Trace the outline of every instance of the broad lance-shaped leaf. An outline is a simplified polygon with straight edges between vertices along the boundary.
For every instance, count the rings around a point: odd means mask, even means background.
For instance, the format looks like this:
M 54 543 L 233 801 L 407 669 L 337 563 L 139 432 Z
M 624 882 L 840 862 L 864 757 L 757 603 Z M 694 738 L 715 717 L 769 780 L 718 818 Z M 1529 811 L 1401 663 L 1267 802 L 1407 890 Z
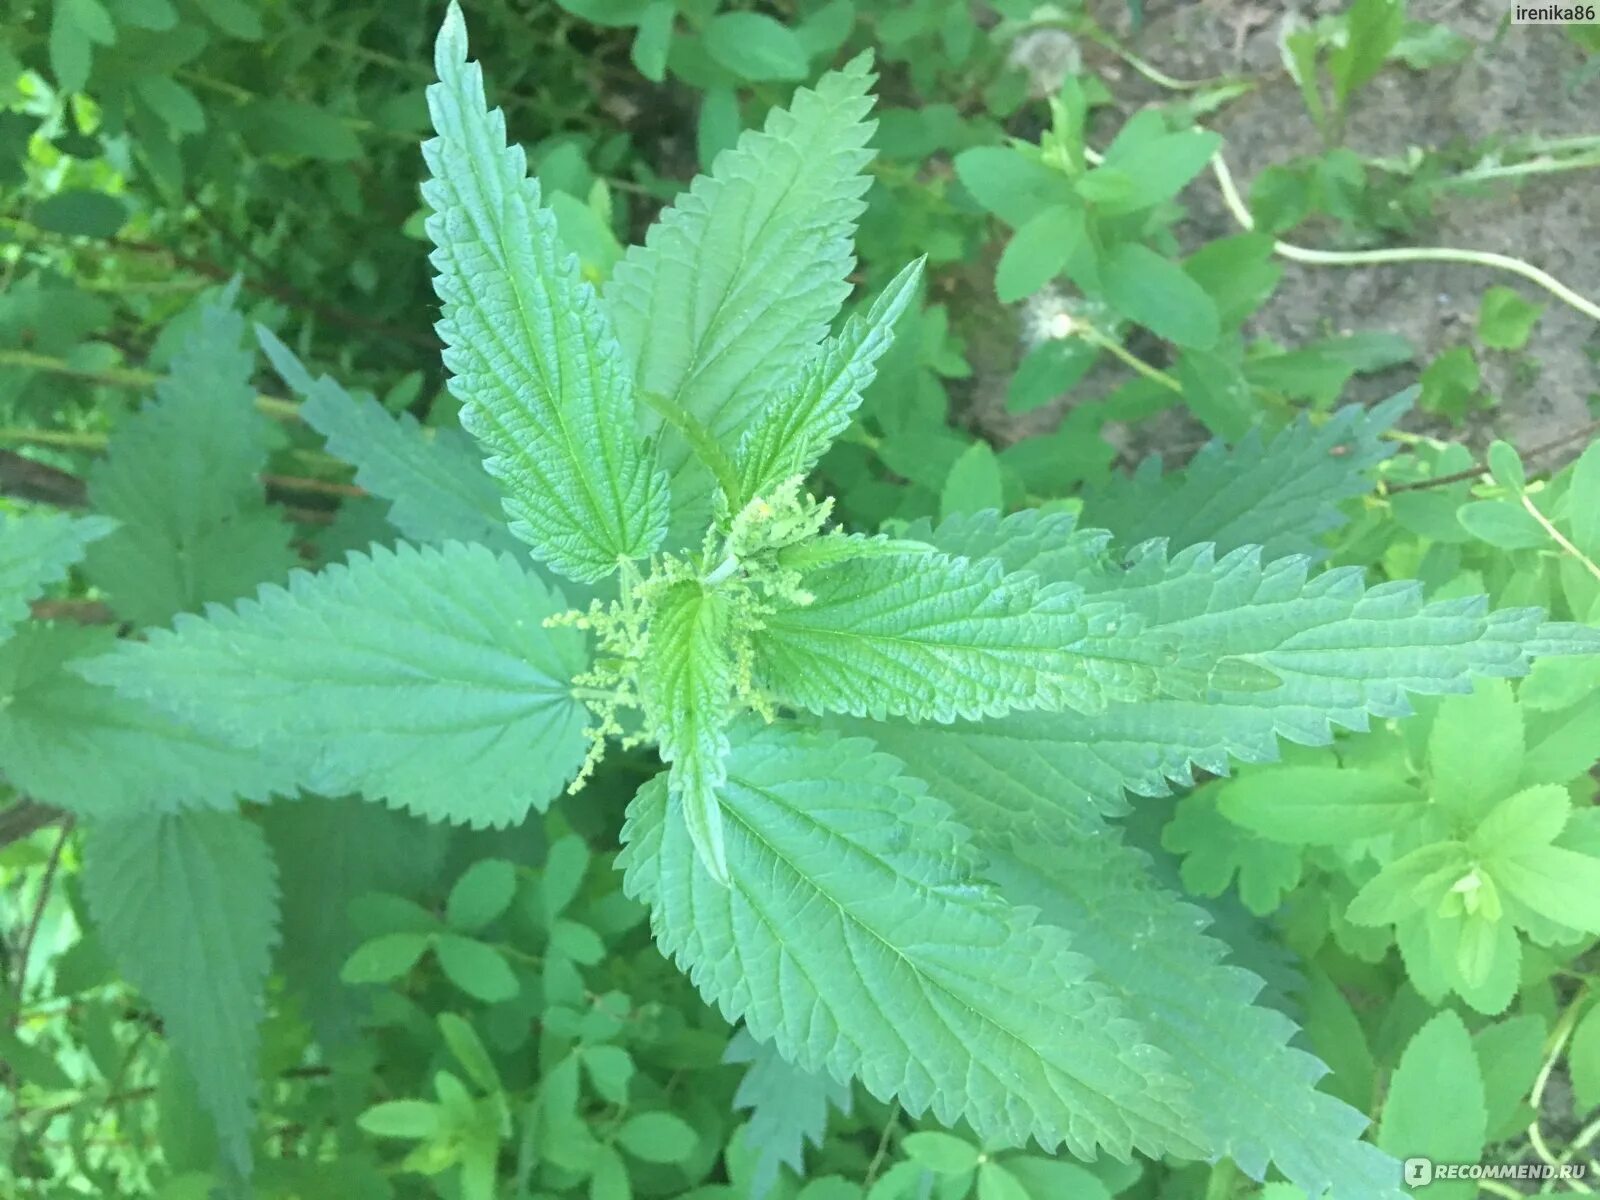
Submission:
M 1091 597 L 1114 600 L 1143 622 L 1150 635 L 1170 638 L 1193 653 L 1260 666 L 1278 678 L 1278 687 L 1239 691 L 1218 686 L 1199 698 L 1156 697 L 1112 704 L 1092 717 L 1069 713 L 960 733 L 982 739 L 990 734 L 1036 740 L 1069 787 L 1110 812 L 1122 809 L 1125 791 L 1164 796 L 1172 783 L 1191 784 L 1194 768 L 1226 775 L 1231 761 L 1264 762 L 1278 758 L 1278 737 L 1306 745 L 1328 745 L 1335 728 L 1364 730 L 1372 716 L 1399 717 L 1412 712 L 1406 695 L 1467 692 L 1474 677 L 1526 674 L 1533 654 L 1600 651 L 1600 635 L 1581 626 L 1543 625 L 1537 609 L 1489 610 L 1482 596 L 1426 603 L 1417 584 L 1397 581 L 1366 589 L 1360 570 L 1338 569 L 1310 576 L 1308 560 L 1293 555 L 1264 565 L 1254 547 L 1217 557 L 1210 546 L 1192 547 L 1170 557 L 1159 542 L 1135 548 L 1118 565 L 1090 552 L 1109 535 L 1074 531 L 1070 515 L 1024 512 L 1005 520 L 955 518 L 923 536 L 948 553 L 992 553 L 1011 571 L 1084 585 Z
M 82 674 L 173 713 L 202 734 L 219 736 L 285 766 L 304 789 L 331 796 L 358 792 L 431 818 L 479 826 L 515 823 L 533 806 L 542 810 L 577 770 L 585 751 L 583 710 L 571 694 L 570 679 L 583 665 L 582 639 L 571 629 L 546 629 L 541 622 L 566 606 L 510 557 L 458 543 L 419 549 L 402 544 L 394 551 L 378 548 L 314 575 L 296 571 L 286 589 L 270 585 L 231 610 L 212 605 L 205 619 L 181 616 L 174 627 L 83 665 Z
M 736 512 L 751 498 L 767 495 L 788 477 L 807 474 L 830 444 L 845 430 L 865 391 L 875 377 L 877 362 L 890 346 L 896 324 L 917 292 L 925 259 L 918 259 L 900 272 L 868 310 L 866 317 L 851 317 L 840 334 L 829 338 L 806 362 L 797 379 L 783 386 L 774 400 L 761 408 L 740 440 L 735 460 L 742 491 L 730 507 Z
M 757 1042 L 746 1028 L 740 1028 L 728 1045 L 723 1062 L 749 1064 L 733 1100 L 734 1110 L 750 1110 L 745 1139 L 755 1156 L 752 1187 L 756 1200 L 765 1196 L 778 1179 L 780 1167 L 786 1165 L 802 1178 L 804 1174 L 804 1153 L 807 1142 L 819 1148 L 826 1133 L 830 1108 L 849 1114 L 852 1100 L 850 1087 L 826 1075 L 802 1071 L 780 1055 L 772 1042 Z
M 616 569 L 620 561 L 645 556 L 660 542 L 667 524 L 667 484 L 636 432 L 632 377 L 597 295 L 581 275 L 577 260 L 560 244 L 554 214 L 541 206 L 538 182 L 527 177 L 523 149 L 507 144 L 503 112 L 487 109 L 480 67 L 467 61 L 466 32 L 458 5 L 452 4 L 436 43 L 435 63 L 439 81 L 426 90 L 437 136 L 422 147 L 432 177 L 423 184 L 424 198 L 434 211 L 426 221 L 442 314 L 437 326 L 465 427 L 488 449 L 487 470 L 505 486 L 512 530 L 555 569 L 580 582 L 596 582 Z
M 0 648 L 0 776 L 33 798 L 87 818 L 176 811 L 195 808 L 233 809 L 239 797 L 261 802 L 294 790 L 294 774 L 285 764 L 239 747 L 225 738 L 186 725 L 165 712 L 87 681 L 74 668 L 118 645 L 115 629 L 29 624 Z M 105 769 L 85 770 L 85 764 L 107 764 Z
M 642 246 L 631 247 L 614 270 L 604 294 L 638 385 L 706 430 L 731 457 L 747 424 L 795 375 L 823 338 L 850 290 L 854 233 L 866 193 L 871 74 L 865 55 L 794 94 L 789 107 L 771 110 L 762 131 L 748 131 L 659 216 Z M 667 427 L 661 433 L 661 460 L 672 475 L 672 546 L 698 538 L 710 514 L 711 477 L 680 432 Z
M 649 646 L 640 669 L 640 689 L 646 715 L 656 733 L 661 756 L 669 765 L 668 787 L 681 809 L 687 830 L 703 865 L 719 883 L 729 883 L 723 828 L 716 792 L 725 780 L 725 761 L 729 745 L 725 727 L 730 715 L 734 688 L 734 665 L 730 657 L 731 623 L 727 595 L 691 579 L 673 585 L 658 603 L 651 625 Z
M 1203 932 L 1210 918 L 1153 883 L 1143 855 L 1121 843 L 1113 830 L 1062 830 L 1055 837 L 989 840 L 978 834 L 988 862 L 986 872 L 1012 902 L 1038 908 L 1039 919 L 1066 930 L 1074 947 L 1094 961 L 1096 981 L 1111 988 L 1155 1045 L 1179 1062 L 1202 1104 L 1194 1128 L 1209 1157 L 1229 1156 L 1252 1178 L 1263 1179 L 1269 1161 L 1308 1196 L 1321 1196 L 1330 1186 L 1341 1200 L 1399 1200 L 1399 1164 L 1360 1137 L 1367 1118 L 1315 1085 L 1328 1068 L 1290 1043 L 1297 1030 L 1284 1014 L 1254 1004 L 1263 982 L 1251 972 L 1224 962 L 1226 947 Z
M 95 821 L 88 828 L 82 877 L 91 915 L 109 953 L 125 977 L 142 992 L 160 1017 L 166 1036 L 195 1081 L 228 1161 L 242 1173 L 249 1174 L 252 1110 L 259 1088 L 258 1056 L 266 979 L 277 934 L 278 886 L 273 861 L 258 827 L 235 813 L 195 813 Z
M 1136 694 L 1149 680 L 1166 649 L 1141 642 L 1115 605 L 1084 604 L 1078 588 L 1043 586 L 1033 576 L 1009 574 L 995 560 L 924 553 L 852 559 L 827 565 L 802 576 L 811 602 L 778 602 L 754 638 L 756 676 L 782 702 L 810 711 L 939 720 L 998 715 L 1015 710 L 1103 707 L 1108 695 Z
M 1261 545 L 1268 560 L 1292 553 L 1321 556 L 1320 535 L 1343 525 L 1347 520 L 1338 503 L 1371 490 L 1371 469 L 1390 455 L 1396 446 L 1382 437 L 1410 408 L 1416 392 L 1411 388 L 1367 410 L 1358 405 L 1344 405 L 1318 426 L 1305 414 L 1267 443 L 1257 425 L 1234 447 L 1211 441 L 1183 471 L 1163 476 L 1159 456 L 1146 457 L 1132 477 L 1115 476 L 1109 484 L 1086 495 L 1081 523 L 1111 530 L 1120 544 L 1133 546 L 1155 537 L 1168 538 L 1174 550 L 1209 541 L 1222 553 L 1247 545 Z
M 1092 1152 L 1198 1155 L 1191 1100 L 1167 1057 L 1153 1050 L 1059 930 L 1039 925 L 982 883 L 950 811 L 869 742 L 782 725 L 737 725 L 721 796 L 731 888 L 716 884 L 698 859 L 680 812 L 659 778 L 643 787 L 629 808 L 620 860 L 628 893 L 649 903 L 656 941 L 690 976 L 706 998 L 806 1071 L 858 1078 L 873 1095 L 950 1124 L 965 1118 L 980 1136 Z
M 263 582 L 284 579 L 298 560 L 291 546 L 292 529 L 266 501 L 259 475 L 265 469 L 274 433 L 270 420 L 255 408 L 251 381 L 255 356 L 245 348 L 245 319 L 225 306 L 202 304 L 165 377 L 156 385 L 156 399 L 125 420 L 112 434 L 105 456 L 90 471 L 89 494 L 96 510 L 120 521 L 119 529 L 90 548 L 84 568 L 90 580 L 107 592 L 117 613 L 141 624 L 166 624 L 177 612 L 192 611 L 211 601 L 231 601 Z
M 495 552 L 523 553 L 525 547 L 507 528 L 500 492 L 469 439 L 455 428 L 425 429 L 407 413 L 392 417 L 372 396 L 352 394 L 327 374 L 313 378 L 292 351 L 263 326 L 256 326 L 259 344 L 288 387 L 301 397 L 300 418 L 325 438 L 328 451 L 356 467 L 355 482 L 369 493 L 390 503 L 389 520 L 409 541 L 436 543 L 451 540 L 482 543 Z
M 112 531 L 113 523 L 103 518 L 74 518 L 58 512 L 11 516 L 0 511 L 0 644 L 10 637 L 17 624 L 29 615 L 29 603 L 49 586 L 66 578 L 69 569 L 83 557 L 88 544 Z

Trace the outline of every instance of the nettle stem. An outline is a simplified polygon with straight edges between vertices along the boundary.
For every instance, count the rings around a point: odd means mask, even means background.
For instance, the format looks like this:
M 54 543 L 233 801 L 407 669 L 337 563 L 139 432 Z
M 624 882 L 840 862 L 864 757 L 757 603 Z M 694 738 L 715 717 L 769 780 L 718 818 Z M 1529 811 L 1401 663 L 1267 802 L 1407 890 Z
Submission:
M 708 587 L 715 587 L 726 581 L 734 575 L 739 568 L 740 564 L 736 556 L 729 553 L 716 568 L 702 577 L 702 583 Z

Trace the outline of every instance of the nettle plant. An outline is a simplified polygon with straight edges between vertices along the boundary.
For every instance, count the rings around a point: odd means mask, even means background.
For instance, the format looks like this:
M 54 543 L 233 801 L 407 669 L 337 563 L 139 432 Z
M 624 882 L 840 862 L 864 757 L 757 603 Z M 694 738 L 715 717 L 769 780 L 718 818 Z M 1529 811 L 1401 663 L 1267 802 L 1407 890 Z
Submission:
M 1164 889 L 1115 822 L 1128 800 L 1277 757 L 1280 738 L 1312 746 L 1408 710 L 1406 694 L 1470 693 L 1474 678 L 1525 675 L 1534 656 L 1600 650 L 1594 632 L 1468 596 L 1427 603 L 1412 582 L 1365 587 L 1358 569 L 1313 570 L 1307 557 L 1112 542 L 1063 511 L 987 512 L 875 535 L 831 526 L 829 500 L 808 494 L 804 478 L 849 421 L 920 280 L 914 262 L 860 315 L 829 331 L 850 290 L 853 231 L 867 186 L 871 70 L 863 59 L 825 77 L 716 160 L 596 290 L 581 274 L 469 60 L 462 15 L 453 8 L 438 39 L 425 196 L 451 386 L 519 537 L 543 567 L 502 551 L 503 535 L 373 549 L 245 599 L 72 659 L 77 675 L 115 690 L 123 747 L 159 736 L 182 743 L 208 796 L 359 795 L 439 822 L 506 827 L 584 783 L 611 741 L 656 748 L 667 768 L 636 791 L 622 832 L 624 889 L 648 906 L 655 941 L 725 1016 L 805 1073 L 861 1082 L 874 1096 L 972 1131 L 994 1149 L 1033 1142 L 1080 1156 L 1230 1158 L 1256 1179 L 1273 1167 L 1313 1197 L 1333 1186 L 1344 1200 L 1397 1192 L 1397 1164 L 1361 1138 L 1365 1117 L 1315 1086 L 1323 1071 L 1282 1013 L 1254 1003 L 1262 981 L 1227 961 L 1200 911 Z M 273 873 L 249 820 L 231 812 L 153 816 L 90 820 L 86 890 L 113 951 L 175 921 L 173 895 L 218 895 L 198 934 L 223 944 L 275 903 Z M 205 985 L 214 1005 L 149 961 L 125 967 L 159 1013 L 240 1163 L 255 1077 L 222 1065 L 250 1060 L 270 938 Z M 54 580 L 104 526 L 24 517 L 0 564 L 9 592 Z M 329 390 L 268 337 L 264 341 L 313 421 L 332 421 Z M 1468 879 L 1476 851 L 1466 842 L 1436 865 Z M 139 769 L 133 748 L 96 771 Z M 477 483 L 463 476 L 455 496 L 470 511 Z M 154 599 L 153 622 L 183 608 Z

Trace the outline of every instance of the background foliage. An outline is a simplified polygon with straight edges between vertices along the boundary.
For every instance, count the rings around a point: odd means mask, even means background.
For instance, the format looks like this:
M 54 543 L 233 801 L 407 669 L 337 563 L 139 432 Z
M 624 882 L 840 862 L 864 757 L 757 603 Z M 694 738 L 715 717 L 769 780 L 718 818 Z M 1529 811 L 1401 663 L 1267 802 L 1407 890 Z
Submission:
M 513 551 L 490 480 L 464 486 L 460 463 L 476 460 L 442 380 L 420 189 L 434 4 L 247 0 L 62 0 L 18 7 L 0 28 L 0 582 L 32 570 L 48 597 L 0 618 L 0 757 L 11 805 L 0 814 L 4 1194 L 202 1197 L 251 1168 L 260 1197 L 778 1196 L 798 1200 L 1293 1196 L 1222 1163 L 1079 1161 L 987 1146 L 795 1069 L 721 1020 L 658 952 L 612 861 L 626 803 L 651 765 L 615 755 L 582 795 L 509 832 L 454 830 L 349 799 L 307 798 L 236 816 L 230 798 L 269 796 L 276 766 L 215 745 L 182 799 L 212 812 L 79 834 L 52 798 L 104 811 L 129 798 L 176 810 L 161 728 L 64 668 L 130 633 L 368 547 L 459 538 Z M 1474 594 L 1600 625 L 1600 459 L 1589 412 L 1548 439 L 1484 447 L 1499 418 L 1491 385 L 1560 300 L 1524 276 L 1486 274 L 1468 339 L 1419 347 L 1384 329 L 1300 328 L 1292 345 L 1259 333 L 1301 243 L 1348 256 L 1424 240 L 1457 185 L 1506 190 L 1533 174 L 1579 190 L 1597 139 L 1426 148 L 1401 165 L 1365 156 L 1346 137 L 1365 92 L 1398 72 L 1449 72 L 1489 47 L 1387 0 L 1365 0 L 1273 31 L 1314 145 L 1248 179 L 1220 237 L 1194 211 L 1229 212 L 1213 117 L 1263 82 L 1249 75 L 1175 81 L 1147 63 L 1166 49 L 1140 5 L 851 0 L 738 8 L 711 0 L 544 0 L 473 5 L 474 45 L 586 277 L 601 283 L 667 199 L 799 83 L 870 48 L 883 78 L 852 307 L 864 313 L 906 261 L 927 255 L 927 274 L 855 422 L 818 468 L 854 527 L 899 529 L 1036 503 L 1137 541 L 1304 555 L 1382 580 L 1419 579 L 1433 600 Z M 1320 1088 L 1370 1116 L 1383 1149 L 1464 1161 L 1589 1161 L 1600 1129 L 1600 1003 L 1596 1003 L 1600 666 L 1555 658 L 1518 683 L 1499 682 L 1227 776 L 1179 778 L 1152 762 L 1127 819 L 1129 840 L 1196 903 L 1329 1070 Z M 173 912 L 129 884 L 188 838 L 218 849 L 237 872 L 188 880 L 193 906 Z M 1538 32 L 1574 97 L 1596 94 L 1592 29 Z M 259 935 L 200 971 L 184 954 L 215 920 Z M 1489 863 L 1475 887 L 1439 895 L 1438 872 L 1470 852 Z M 461 786 L 493 799 L 496 761 Z M 453 583 L 496 595 L 483 563 Z M 217 1112 L 221 1098 L 255 1094 L 258 1111 Z M 175 990 L 194 1027 L 163 1026 Z M 277 921 L 249 898 L 278 895 Z

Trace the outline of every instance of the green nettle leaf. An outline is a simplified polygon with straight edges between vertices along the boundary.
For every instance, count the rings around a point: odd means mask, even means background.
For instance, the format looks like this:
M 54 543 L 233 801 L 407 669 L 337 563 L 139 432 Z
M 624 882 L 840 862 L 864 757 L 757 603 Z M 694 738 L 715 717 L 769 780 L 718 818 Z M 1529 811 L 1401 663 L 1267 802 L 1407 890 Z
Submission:
M 70 568 L 83 558 L 89 544 L 113 531 L 113 523 L 103 518 L 74 518 L 58 512 L 13 516 L 0 512 L 0 644 L 11 636 L 17 624 L 29 615 L 29 602 L 51 585 L 65 579 Z
M 427 89 L 437 136 L 422 147 L 431 175 L 422 192 L 433 213 L 426 219 L 442 312 L 438 325 L 453 392 L 462 402 L 462 423 L 488 449 L 487 470 L 505 486 L 512 530 L 555 569 L 580 582 L 593 582 L 654 549 L 666 531 L 667 486 L 635 429 L 633 379 L 601 303 L 558 237 L 554 215 L 540 206 L 540 185 L 528 176 L 522 148 L 506 145 L 503 113 L 487 109 L 479 66 L 467 60 L 466 33 L 459 9 L 453 5 L 439 34 L 434 61 L 440 82 Z
M 1196 655 L 1251 664 L 1272 673 L 1276 686 L 1236 688 L 1220 673 L 1205 695 L 1189 698 L 1162 696 L 1113 703 L 1095 716 L 1063 713 L 1025 724 L 1034 737 L 1051 737 L 1059 744 L 1050 755 L 1071 772 L 1072 783 L 1117 812 L 1125 789 L 1139 795 L 1165 795 L 1173 782 L 1191 785 L 1194 768 L 1225 775 L 1233 762 L 1274 762 L 1280 737 L 1305 745 L 1328 745 L 1336 727 L 1364 730 L 1371 718 L 1409 715 L 1408 692 L 1425 695 L 1466 691 L 1473 676 L 1525 675 L 1531 656 L 1544 653 L 1591 653 L 1600 648 L 1600 637 L 1584 626 L 1541 625 L 1538 609 L 1487 611 L 1485 597 L 1468 597 L 1425 603 L 1419 585 L 1401 580 L 1366 589 L 1360 569 L 1338 568 L 1311 577 L 1307 560 L 1290 556 L 1266 564 L 1252 546 L 1219 557 L 1208 544 L 1169 555 L 1159 541 L 1137 547 L 1113 564 L 1106 553 L 1107 535 L 1075 529 L 1071 515 L 1027 511 L 999 520 L 992 515 L 951 519 L 932 532 L 910 530 L 951 554 L 993 554 L 1010 573 L 1083 586 L 1091 600 L 1111 600 L 1146 637 L 1164 636 Z
M 1014 902 L 1037 907 L 1041 919 L 1065 930 L 1075 948 L 1093 961 L 1095 980 L 1111 987 L 1153 1044 L 1179 1061 L 1201 1102 L 1193 1132 L 1208 1147 L 1207 1156 L 1228 1155 L 1253 1178 L 1263 1179 L 1269 1160 L 1308 1196 L 1322 1195 L 1330 1186 L 1342 1197 L 1393 1197 L 1400 1172 L 1388 1157 L 1359 1139 L 1366 1118 L 1314 1085 L 1327 1068 L 1290 1042 L 1297 1030 L 1281 1013 L 1253 1003 L 1262 985 L 1260 978 L 1224 960 L 1225 946 L 1202 931 L 1209 922 L 1199 909 L 1156 886 L 1144 855 L 1122 844 L 1110 829 L 1053 830 L 1044 834 L 990 838 L 980 825 L 979 839 L 989 857 L 988 873 Z M 957 807 L 958 818 L 970 815 L 964 804 Z
M 273 432 L 270 420 L 256 410 L 251 382 L 255 357 L 244 348 L 245 319 L 225 306 L 202 305 L 197 324 L 174 356 L 169 374 L 156 386 L 157 397 L 114 431 L 105 456 L 89 472 L 89 495 L 97 510 L 120 521 L 120 528 L 91 547 L 84 566 L 90 580 L 107 591 L 117 612 L 141 624 L 165 624 L 177 613 L 197 610 L 206 602 L 235 600 L 264 580 L 283 579 L 298 560 L 291 546 L 292 529 L 267 502 L 258 476 L 266 467 Z
M 145 995 L 161 1019 L 167 1037 L 193 1077 L 229 1161 L 242 1172 L 249 1170 L 253 1104 L 259 1091 L 257 1058 L 266 980 L 277 935 L 278 886 L 272 858 L 259 828 L 235 813 L 198 813 L 98 820 L 89 826 L 82 875 L 90 910 L 108 950 L 126 978 Z
M 231 809 L 238 797 L 261 801 L 295 790 L 294 772 L 285 764 L 240 747 L 229 739 L 197 729 L 156 708 L 86 681 L 76 669 L 119 644 L 113 629 L 28 625 L 0 647 L 0 772 L 20 791 L 84 817 L 121 816 L 196 808 Z M 85 772 L 84 763 L 115 764 L 115 768 Z
M 1378 1144 L 1398 1157 L 1425 1156 L 1438 1162 L 1471 1163 L 1481 1159 L 1487 1118 L 1483 1082 L 1471 1039 L 1460 1017 L 1450 1010 L 1437 1013 L 1408 1043 L 1390 1083 L 1378 1133 Z M 1439 1181 L 1417 1190 L 1425 1196 L 1468 1200 L 1477 1193 L 1477 1183 L 1471 1180 Z
M 425 430 L 407 413 L 392 417 L 375 398 L 352 395 L 329 376 L 312 377 L 293 354 L 268 330 L 258 325 L 256 334 L 264 352 L 284 381 L 303 401 L 299 411 L 303 420 L 325 438 L 328 451 L 356 466 L 355 482 L 366 491 L 390 503 L 389 520 L 406 538 L 419 542 L 479 542 L 498 552 L 520 553 L 524 544 L 509 534 L 498 488 L 469 439 L 453 427 Z
M 733 621 L 727 594 L 689 580 L 672 585 L 656 606 L 647 653 L 640 671 L 640 697 L 656 734 L 661 755 L 670 767 L 668 785 L 704 866 L 718 882 L 728 883 L 728 869 L 717 793 L 725 778 L 724 762 L 729 745 L 725 727 L 731 716 L 736 666 L 731 656 Z
M 1085 605 L 1074 587 L 1041 586 L 1031 575 L 1008 575 L 996 560 L 956 558 L 940 554 L 902 554 L 841 562 L 804 575 L 807 603 L 777 601 L 754 638 L 756 678 L 781 701 L 807 710 L 946 722 L 1019 710 L 1104 707 L 1107 692 L 1134 685 L 1137 645 L 1126 638 L 1127 661 L 1117 661 L 1118 613 L 1114 607 Z
M 621 859 L 627 891 L 650 904 L 657 942 L 722 1010 L 807 1072 L 856 1077 L 878 1098 L 896 1097 L 914 1115 L 930 1109 L 944 1124 L 965 1118 L 981 1136 L 1066 1144 L 1074 1153 L 1146 1151 L 1198 1155 L 1190 1134 L 1195 1117 L 1170 1061 L 1144 1044 L 1142 1033 L 1107 993 L 1085 977 L 1087 966 L 1058 931 L 1036 924 L 978 881 L 960 829 L 892 757 L 874 752 L 869 742 L 781 725 L 753 728 L 737 729 L 721 795 L 731 887 L 720 886 L 704 868 L 662 780 L 645 785 L 630 807 Z
M 723 1058 L 726 1063 L 749 1063 L 732 1103 L 735 1110 L 750 1110 L 744 1143 L 755 1153 L 753 1192 L 764 1196 L 778 1179 L 780 1167 L 785 1165 L 803 1177 L 805 1144 L 820 1147 L 827 1130 L 830 1107 L 847 1114 L 851 1111 L 851 1088 L 826 1075 L 801 1071 L 782 1056 L 772 1042 L 759 1042 L 743 1027 L 736 1032 Z
M 734 148 L 718 155 L 711 175 L 698 177 L 614 269 L 605 297 L 640 390 L 656 400 L 670 427 L 661 431 L 660 457 L 672 476 L 673 512 L 671 545 L 697 540 L 710 516 L 711 473 L 694 454 L 693 443 L 702 433 L 730 455 L 756 415 L 791 387 L 850 291 L 854 233 L 867 185 L 870 65 L 864 56 L 795 94 L 789 107 L 773 109 L 761 131 L 745 131 Z
M 1132 476 L 1118 475 L 1086 496 L 1081 519 L 1086 526 L 1110 529 L 1122 545 L 1133 546 L 1155 537 L 1169 538 L 1174 550 L 1208 541 L 1224 553 L 1246 545 L 1260 545 L 1267 560 L 1294 553 L 1322 557 L 1321 537 L 1349 520 L 1340 503 L 1372 490 L 1371 469 L 1393 452 L 1395 445 L 1382 437 L 1410 408 L 1416 393 L 1409 389 L 1367 410 L 1358 405 L 1345 406 L 1317 425 L 1306 414 L 1268 441 L 1257 425 L 1231 449 L 1220 440 L 1209 443 L 1181 472 L 1163 475 L 1160 457 L 1145 458 Z
M 848 427 L 851 416 L 876 375 L 877 362 L 892 342 L 895 327 L 919 288 L 925 259 L 919 259 L 902 270 L 875 301 L 864 318 L 852 317 L 839 335 L 827 339 L 804 363 L 794 381 L 754 415 L 741 438 L 733 462 L 739 478 L 739 495 L 730 498 L 734 512 L 755 497 L 768 495 L 788 478 L 808 473 L 829 445 Z
M 564 609 L 563 601 L 508 557 L 449 542 L 441 548 L 378 548 L 315 575 L 296 571 L 285 588 L 269 586 L 231 610 L 213 606 L 205 619 L 182 615 L 171 632 L 157 631 L 146 644 L 127 644 L 82 668 L 84 675 L 172 713 L 197 730 L 251 750 L 291 772 L 302 787 L 331 796 L 357 791 L 427 817 L 479 826 L 508 824 L 547 804 L 577 771 L 585 755 L 584 710 L 571 694 L 570 680 L 583 667 L 582 640 L 573 630 L 544 628 L 543 619 Z

